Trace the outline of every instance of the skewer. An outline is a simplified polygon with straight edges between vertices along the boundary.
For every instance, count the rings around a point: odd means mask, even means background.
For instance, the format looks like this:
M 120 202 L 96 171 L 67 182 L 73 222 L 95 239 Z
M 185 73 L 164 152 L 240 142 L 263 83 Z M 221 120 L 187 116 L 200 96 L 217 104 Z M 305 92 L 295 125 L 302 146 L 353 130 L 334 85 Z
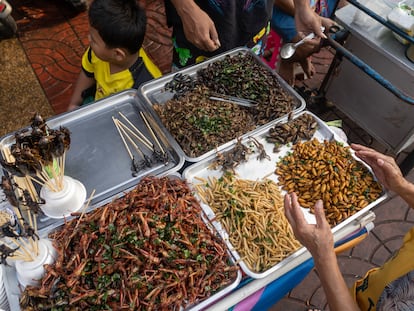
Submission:
M 126 130 L 149 149 L 152 151 L 154 151 L 152 146 L 146 142 L 146 141 L 141 138 L 136 134 L 127 126 L 117 119 L 118 125 L 122 126 L 125 130 Z
M 88 200 L 84 206 L 76 224 L 73 231 L 75 231 L 84 215 L 86 211 L 86 210 L 89 206 L 92 199 L 94 195 L 96 190 L 94 188 Z
M 143 112 L 141 111 L 140 110 L 140 114 L 146 125 L 154 139 L 160 149 L 163 154 L 165 154 L 165 152 L 156 136 L 153 131 L 146 118 Z
M 132 138 L 128 135 L 124 129 L 118 124 L 119 128 L 125 136 L 130 142 L 142 158 L 144 158 L 144 154 L 143 153 L 135 143 Z M 116 119 L 116 122 L 118 122 L 120 121 Z
M 146 141 L 148 145 L 152 145 L 151 143 L 146 136 L 142 134 L 143 133 L 139 131 L 139 129 L 135 127 L 129 119 L 120 112 L 118 112 L 127 122 L 142 138 L 142 139 Z
M 6 148 L 2 149 L 5 159 L 9 162 L 13 162 L 14 160 L 14 158 L 9 148 Z M 20 226 L 23 227 L 24 223 L 23 221 L 23 217 L 20 210 L 18 206 L 13 206 L 13 209 L 15 213 L 17 216 Z M 22 177 L 14 177 L 13 179 L 15 183 L 19 186 L 20 183 L 22 179 Z M 30 176 L 25 176 L 31 178 L 33 178 Z M 19 189 L 17 191 L 21 192 L 19 190 Z M 21 196 L 20 192 L 19 195 Z
M 27 247 L 22 239 L 11 239 L 13 243 L 15 243 L 24 254 L 27 255 L 26 259 L 34 260 L 32 259 L 34 259 L 30 252 L 28 251 Z
M 121 132 L 120 127 L 117 123 L 116 119 L 113 117 L 112 116 L 113 121 L 124 144 L 131 159 L 132 161 L 134 158 L 126 142 L 124 137 Z
M 147 120 L 151 125 L 158 133 L 162 133 L 162 132 L 159 126 L 155 121 L 153 118 L 147 118 Z M 164 145 L 168 145 L 168 141 L 166 141 L 164 136 L 160 135 L 160 138 L 164 144 Z M 146 114 L 147 113 L 143 113 L 145 117 Z

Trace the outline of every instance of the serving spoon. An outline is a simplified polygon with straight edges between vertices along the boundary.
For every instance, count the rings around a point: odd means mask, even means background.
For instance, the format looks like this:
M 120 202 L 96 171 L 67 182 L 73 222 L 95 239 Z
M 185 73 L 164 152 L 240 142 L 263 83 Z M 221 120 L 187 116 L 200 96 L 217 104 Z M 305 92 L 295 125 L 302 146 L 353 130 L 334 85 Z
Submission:
M 299 41 L 295 43 L 288 43 L 282 46 L 281 50 L 280 51 L 280 55 L 282 59 L 287 59 L 291 58 L 294 54 L 297 48 L 297 47 L 301 45 L 307 41 L 312 39 L 315 38 L 315 33 L 312 32 L 306 36 Z M 326 29 L 322 26 L 321 28 L 322 32 Z

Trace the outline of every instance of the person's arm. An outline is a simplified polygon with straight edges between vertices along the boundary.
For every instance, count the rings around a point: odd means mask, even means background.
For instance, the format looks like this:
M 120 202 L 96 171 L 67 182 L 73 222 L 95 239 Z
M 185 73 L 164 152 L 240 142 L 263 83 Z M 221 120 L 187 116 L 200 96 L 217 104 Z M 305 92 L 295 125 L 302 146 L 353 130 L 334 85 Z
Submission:
M 185 37 L 194 45 L 204 51 L 213 51 L 220 47 L 220 43 L 214 22 L 212 20 L 193 0 L 171 0 L 172 3 L 181 19 L 183 26 Z
M 75 85 L 69 105 L 67 110 L 70 111 L 76 108 L 82 104 L 82 92 L 90 87 L 95 83 L 95 79 L 87 76 L 83 70 L 81 70 L 81 71 Z
M 351 144 L 351 148 L 355 151 L 356 156 L 357 156 L 371 167 L 379 182 L 384 185 L 387 189 L 395 192 L 400 196 L 414 209 L 414 185 L 404 178 L 399 167 L 393 158 L 368 147 L 357 144 Z
M 322 38 L 326 38 L 326 36 L 323 32 L 321 28 L 322 24 L 321 23 L 321 19 L 318 14 L 314 12 L 311 8 L 308 0 L 293 0 L 294 2 L 295 12 L 294 17 L 295 15 L 295 20 L 296 28 L 298 33 L 303 32 L 305 35 L 313 31 L 317 36 Z
M 285 194 L 284 202 L 285 214 L 292 228 L 296 238 L 306 247 L 313 256 L 315 267 L 318 272 L 319 277 L 327 298 L 328 305 L 331 311 L 339 310 L 342 311 L 353 311 L 360 310 L 350 294 L 349 290 L 340 271 L 334 249 L 333 237 L 330 226 L 326 219 L 321 199 L 315 205 L 315 210 L 316 224 L 308 224 L 304 217 L 303 213 L 299 204 L 295 193 Z

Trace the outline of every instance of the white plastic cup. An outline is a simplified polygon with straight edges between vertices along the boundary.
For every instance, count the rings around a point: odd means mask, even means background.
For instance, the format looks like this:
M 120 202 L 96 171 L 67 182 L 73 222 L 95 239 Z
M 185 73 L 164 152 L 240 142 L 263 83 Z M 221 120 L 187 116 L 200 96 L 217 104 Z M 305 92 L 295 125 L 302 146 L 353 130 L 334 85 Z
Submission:
M 55 260 L 57 256 L 57 253 L 50 240 L 46 239 L 41 239 L 36 243 L 38 243 L 39 251 L 38 256 L 32 261 L 26 261 L 20 260 L 15 262 L 16 273 L 18 282 L 24 287 L 30 285 L 34 286 L 38 285 L 39 281 L 43 276 L 45 272 L 44 264 L 52 264 Z
M 63 176 L 63 190 L 56 192 L 52 191 L 46 186 L 42 187 L 40 191 L 40 197 L 45 200 L 45 204 L 41 204 L 40 207 L 46 216 L 57 219 L 67 217 L 72 213 L 78 211 L 83 205 L 85 201 L 86 197 L 86 190 L 83 184 L 77 180 L 72 178 L 68 176 Z

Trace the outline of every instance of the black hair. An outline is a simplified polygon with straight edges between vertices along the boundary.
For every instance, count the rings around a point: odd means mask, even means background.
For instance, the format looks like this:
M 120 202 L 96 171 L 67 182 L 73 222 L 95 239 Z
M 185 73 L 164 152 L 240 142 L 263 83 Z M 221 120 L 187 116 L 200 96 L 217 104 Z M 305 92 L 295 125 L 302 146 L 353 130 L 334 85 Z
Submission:
M 96 29 L 108 48 L 123 48 L 127 49 L 129 53 L 133 54 L 138 52 L 143 43 L 146 29 L 146 17 L 145 10 L 138 4 L 136 0 L 94 0 L 90 5 L 88 14 L 89 18 L 89 22 L 92 27 Z

